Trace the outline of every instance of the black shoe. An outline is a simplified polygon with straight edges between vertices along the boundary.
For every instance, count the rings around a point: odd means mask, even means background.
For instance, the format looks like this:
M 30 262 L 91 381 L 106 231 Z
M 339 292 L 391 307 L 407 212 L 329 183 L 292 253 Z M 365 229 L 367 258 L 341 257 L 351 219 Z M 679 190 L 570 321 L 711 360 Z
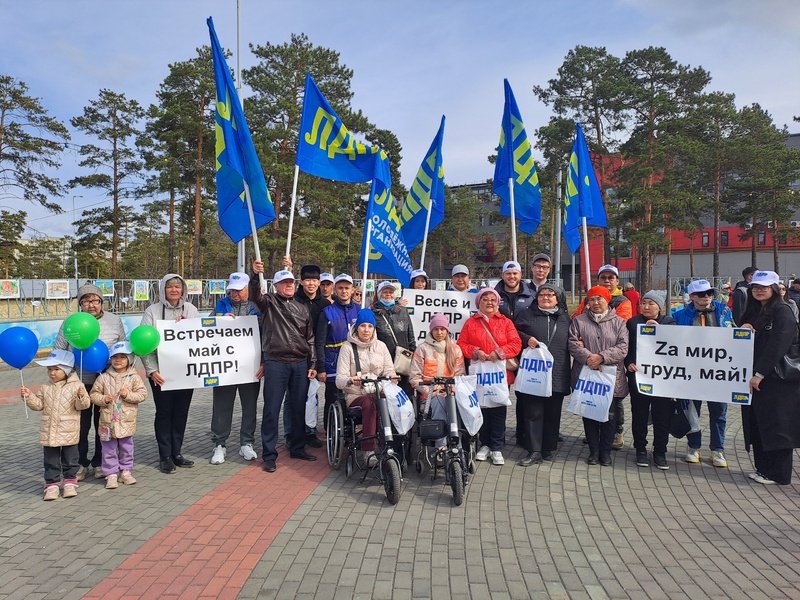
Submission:
M 666 458 L 664 454 L 653 454 L 653 462 L 655 466 L 659 469 L 664 470 L 668 470 L 669 468 Z
M 298 453 L 290 454 L 291 459 L 298 459 L 308 461 L 316 461 L 317 457 L 305 451 L 303 451 Z
M 598 465 L 599 460 L 598 459 L 598 455 L 593 453 L 590 453 L 589 457 L 587 460 L 587 464 L 590 465 Z
M 527 467 L 536 464 L 540 464 L 542 461 L 542 457 L 540 452 L 529 452 L 525 457 L 518 461 L 518 465 L 523 467 Z
M 319 438 L 314 435 L 311 435 L 306 437 L 306 445 L 315 448 L 323 448 L 323 442 Z
M 559 431 L 558 439 L 556 440 L 560 443 L 564 442 L 565 441 L 565 437 Z
M 546 461 L 552 461 L 553 459 L 553 452 L 551 451 L 542 451 L 541 454 L 543 460 Z
M 176 471 L 176 467 L 171 459 L 165 459 L 160 461 L 160 465 L 159 466 L 162 473 L 169 474 L 174 474 Z
M 263 467 L 264 471 L 271 473 L 276 471 L 276 462 L 275 460 L 267 459 L 269 460 L 264 460 Z
M 194 461 L 185 458 L 180 454 L 173 457 L 172 461 L 177 467 L 186 468 L 192 468 L 194 465 Z
M 643 450 L 637 450 L 636 455 L 636 462 L 637 466 L 642 467 L 649 467 L 649 464 L 647 452 Z
M 601 466 L 611 466 L 612 464 L 611 456 L 610 452 L 601 452 L 600 455 L 599 462 Z
M 588 440 L 585 436 L 582 441 L 583 441 L 584 444 L 588 444 Z

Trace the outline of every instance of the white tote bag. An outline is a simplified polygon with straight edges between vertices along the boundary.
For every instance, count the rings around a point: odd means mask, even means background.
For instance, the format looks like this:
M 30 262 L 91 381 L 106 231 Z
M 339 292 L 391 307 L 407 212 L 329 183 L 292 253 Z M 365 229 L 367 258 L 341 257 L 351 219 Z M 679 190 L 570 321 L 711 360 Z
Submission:
M 616 382 L 617 366 L 602 366 L 600 370 L 594 370 L 584 364 L 566 410 L 582 417 L 601 422 L 607 422 Z
M 471 436 L 476 435 L 480 429 L 483 423 L 483 414 L 480 409 L 478 398 L 476 390 L 477 376 L 473 375 L 455 376 L 455 395 L 458 411 L 465 428 Z
M 526 348 L 522 353 L 519 368 L 517 372 L 513 388 L 518 392 L 535 396 L 546 397 L 552 396 L 552 381 L 553 357 L 545 344 L 539 344 L 538 348 Z
M 399 434 L 404 435 L 409 431 L 415 422 L 414 408 L 412 403 L 403 389 L 398 385 L 392 382 L 383 382 L 382 388 L 386 398 L 391 420 Z
M 318 392 L 322 384 L 316 379 L 310 379 L 305 409 L 305 423 L 308 428 L 316 428 L 317 424 L 319 400 L 318 399 Z
M 480 406 L 484 408 L 492 408 L 511 405 L 506 373 L 505 361 L 473 361 L 469 369 L 470 375 L 477 375 L 476 390 Z

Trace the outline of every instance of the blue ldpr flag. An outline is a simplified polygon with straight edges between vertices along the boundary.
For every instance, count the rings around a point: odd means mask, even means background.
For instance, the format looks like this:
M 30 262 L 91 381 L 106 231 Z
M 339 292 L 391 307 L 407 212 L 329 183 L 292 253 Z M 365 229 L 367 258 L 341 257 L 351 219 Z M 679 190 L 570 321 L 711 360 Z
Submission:
M 436 228 L 444 220 L 444 171 L 442 163 L 442 145 L 445 120 L 444 115 L 441 120 L 440 127 L 420 167 L 408 193 L 401 212 L 401 217 L 403 222 L 402 231 L 408 249 L 412 250 L 424 240 L 428 210 L 431 211 L 428 233 Z
M 584 216 L 588 225 L 607 228 L 608 225 L 601 192 L 591 160 L 586 140 L 580 124 L 576 122 L 576 137 L 572 150 L 567 176 L 566 192 L 564 197 L 562 235 L 574 255 L 581 246 L 580 230 Z
M 315 84 L 310 74 L 306 74 L 304 100 L 297 151 L 296 164 L 303 172 L 326 179 L 353 183 L 370 181 L 376 171 L 382 171 L 379 164 L 386 156 L 385 152 L 379 148 L 357 142 Z
M 208 18 L 207 22 L 210 33 L 216 89 L 216 174 L 218 213 L 220 226 L 233 242 L 238 242 L 252 233 L 244 189 L 245 181 L 249 188 L 256 228 L 260 228 L 274 220 L 276 216 L 267 188 L 262 168 L 256 152 L 230 72 L 216 34 L 212 19 Z
M 512 91 L 507 79 L 504 80 L 505 102 L 500 139 L 493 181 L 493 191 L 501 197 L 500 215 L 511 217 L 509 180 L 513 178 L 514 188 L 515 217 L 519 222 L 519 229 L 529 235 L 535 232 L 541 221 L 541 191 L 530 143 Z
M 375 172 L 373 176 L 362 241 L 362 263 L 365 255 L 369 223 L 371 227 L 368 268 L 370 273 L 378 273 L 396 277 L 405 288 L 409 285 L 412 266 L 402 231 L 403 225 L 391 193 L 391 177 L 388 157 L 375 164 Z

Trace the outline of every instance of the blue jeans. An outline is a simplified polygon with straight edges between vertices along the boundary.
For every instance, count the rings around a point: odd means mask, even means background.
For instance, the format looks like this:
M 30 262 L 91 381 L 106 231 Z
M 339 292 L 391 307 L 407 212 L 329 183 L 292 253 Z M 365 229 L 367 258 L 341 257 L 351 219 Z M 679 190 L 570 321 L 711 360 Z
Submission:
M 728 404 L 721 402 L 706 402 L 709 414 L 709 426 L 711 434 L 710 451 L 724 451 L 724 446 Z M 702 442 L 702 432 L 694 432 L 687 435 L 688 447 L 697 449 L 701 448 Z M 694 402 L 699 418 L 701 407 L 704 402 L 695 400 Z
M 308 386 L 308 366 L 306 361 L 290 363 L 267 360 L 264 364 L 264 404 L 261 428 L 261 432 L 264 460 L 275 460 L 277 456 L 277 446 L 280 410 L 285 394 L 291 417 L 292 428 L 290 432 L 290 454 L 294 455 L 304 451 L 305 443 L 305 403 Z

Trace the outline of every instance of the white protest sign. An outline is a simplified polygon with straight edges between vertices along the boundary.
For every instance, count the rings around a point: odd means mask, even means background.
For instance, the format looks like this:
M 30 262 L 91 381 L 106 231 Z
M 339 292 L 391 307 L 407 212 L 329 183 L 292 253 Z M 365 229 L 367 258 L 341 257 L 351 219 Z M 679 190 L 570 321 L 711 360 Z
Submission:
M 408 302 L 406 308 L 411 319 L 417 340 L 422 341 L 429 332 L 431 317 L 437 313 L 443 313 L 448 317 L 450 324 L 450 332 L 454 340 L 457 340 L 464 323 L 477 310 L 475 306 L 475 293 L 451 291 L 423 290 L 407 289 L 403 290 L 403 296 Z
M 639 325 L 637 333 L 637 383 L 639 392 L 646 395 L 721 402 L 745 405 L 750 405 L 749 380 L 752 376 L 753 352 L 753 333 L 750 329 L 683 326 L 661 326 Z
M 162 338 L 157 350 L 159 371 L 166 381 L 161 390 L 191 389 L 257 382 L 255 375 L 260 365 L 261 355 L 261 342 L 257 316 L 220 317 L 187 318 L 177 322 L 170 320 L 160 320 L 155 323 Z

